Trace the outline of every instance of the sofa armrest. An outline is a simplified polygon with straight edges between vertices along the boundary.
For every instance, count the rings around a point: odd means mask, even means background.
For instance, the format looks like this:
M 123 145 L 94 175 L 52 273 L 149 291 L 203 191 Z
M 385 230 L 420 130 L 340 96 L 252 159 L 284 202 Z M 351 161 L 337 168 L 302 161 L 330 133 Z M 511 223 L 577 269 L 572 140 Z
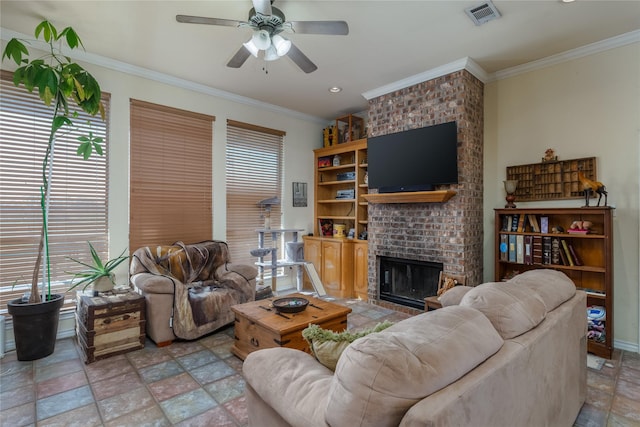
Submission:
M 217 271 L 217 274 L 220 279 L 222 279 L 227 275 L 234 273 L 239 275 L 243 277 L 249 283 L 257 277 L 258 271 L 256 267 L 251 265 L 243 264 L 239 264 L 227 263 L 220 266 Z
M 330 386 L 333 376 L 333 372 L 321 364 L 312 356 L 299 350 L 281 347 L 265 349 L 252 352 L 247 357 L 243 365 L 243 375 L 246 381 L 260 397 L 269 406 L 291 425 L 320 426 L 326 425 L 325 416 Z
M 176 279 L 167 276 L 148 273 L 139 273 L 131 276 L 130 281 L 135 288 L 140 289 L 143 293 L 172 294 L 174 293 L 174 285 L 181 285 L 182 283 Z

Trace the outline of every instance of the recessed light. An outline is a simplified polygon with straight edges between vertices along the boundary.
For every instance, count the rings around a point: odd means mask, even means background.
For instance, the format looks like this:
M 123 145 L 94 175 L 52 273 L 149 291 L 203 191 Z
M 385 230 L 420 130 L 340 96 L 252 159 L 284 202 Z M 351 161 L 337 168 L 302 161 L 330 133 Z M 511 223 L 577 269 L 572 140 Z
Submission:
M 576 0 L 561 0 L 563 4 L 564 3 L 571 3 L 575 1 Z
M 330 88 L 329 87 L 329 92 L 334 93 L 338 93 L 342 91 L 342 88 L 335 86 Z

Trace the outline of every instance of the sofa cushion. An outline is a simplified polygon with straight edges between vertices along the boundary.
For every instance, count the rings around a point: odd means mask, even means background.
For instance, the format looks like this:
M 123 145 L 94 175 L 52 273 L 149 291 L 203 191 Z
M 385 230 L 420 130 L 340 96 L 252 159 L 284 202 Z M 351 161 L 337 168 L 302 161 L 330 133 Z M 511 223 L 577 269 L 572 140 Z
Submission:
M 470 286 L 455 286 L 442 294 L 438 299 L 443 307 L 454 305 L 459 305 L 461 300 L 467 292 L 474 288 Z
M 319 325 L 311 324 L 302 331 L 302 336 L 308 343 L 311 351 L 318 361 L 326 367 L 334 371 L 338 360 L 344 350 L 354 341 L 371 333 L 381 331 L 393 325 L 393 322 L 385 321 L 378 324 L 374 327 L 355 332 L 345 331 L 339 333 L 319 327 Z
M 358 339 L 346 348 L 339 360 L 331 383 L 325 418 L 328 425 L 335 426 L 397 426 L 408 409 L 423 398 L 445 387 L 460 378 L 500 349 L 504 342 L 486 317 L 476 310 L 468 307 L 452 306 L 421 314 L 402 321 L 381 332 Z
M 523 286 L 535 293 L 542 299 L 545 304 L 547 312 L 552 311 L 561 304 L 574 296 L 576 292 L 576 287 L 572 280 L 565 274 L 559 271 L 544 269 L 538 269 L 525 272 L 515 276 L 508 282 Z
M 493 326 L 505 340 L 513 338 L 526 332 L 537 326 L 546 316 L 546 306 L 538 295 L 527 288 L 508 282 L 489 282 L 477 286 L 466 294 L 460 302 L 460 306 L 472 307 L 482 312 L 491 322 Z

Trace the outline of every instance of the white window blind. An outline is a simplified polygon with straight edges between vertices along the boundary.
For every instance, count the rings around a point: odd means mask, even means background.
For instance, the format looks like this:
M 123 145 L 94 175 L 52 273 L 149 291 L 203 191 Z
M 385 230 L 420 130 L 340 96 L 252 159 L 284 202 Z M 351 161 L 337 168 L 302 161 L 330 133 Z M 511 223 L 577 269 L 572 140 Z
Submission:
M 212 238 L 212 151 L 213 123 L 215 117 L 131 99 L 130 106 L 131 125 L 130 146 L 130 252 L 144 246 L 165 245 L 180 241 L 189 244 Z
M 0 80 L 0 312 L 6 313 L 6 303 L 30 290 L 31 278 L 37 255 L 42 223 L 40 204 L 40 188 L 42 184 L 42 166 L 51 124 L 52 108 L 44 105 L 35 92 L 30 94 L 23 86 L 16 87 L 12 81 L 12 73 L 3 71 Z M 68 257 L 89 261 L 89 240 L 104 260 L 108 255 L 108 225 L 107 220 L 108 184 L 108 136 L 109 94 L 102 93 L 107 121 L 102 121 L 99 115 L 92 117 L 70 103 L 70 110 L 78 112 L 78 117 L 72 119 L 75 126 L 62 128 L 57 134 L 52 178 L 50 182 L 49 236 L 52 293 L 65 293 L 72 277 L 67 271 L 77 271 L 83 268 Z M 76 137 L 88 134 L 89 128 L 94 135 L 103 138 L 104 157 L 94 153 L 87 161 L 75 153 L 79 144 Z M 67 307 L 71 306 L 72 294 L 68 294 Z
M 227 240 L 233 262 L 253 264 L 257 259 L 248 253 L 258 245 L 258 236 L 255 230 L 264 226 L 264 209 L 256 204 L 261 200 L 277 196 L 282 200 L 283 160 L 283 144 L 284 132 L 234 121 L 228 120 L 227 127 L 226 178 L 227 204 Z M 273 205 L 270 213 L 271 228 L 281 228 L 281 205 Z M 265 236 L 266 244 L 270 245 L 270 234 Z M 270 270 L 264 272 L 270 274 Z

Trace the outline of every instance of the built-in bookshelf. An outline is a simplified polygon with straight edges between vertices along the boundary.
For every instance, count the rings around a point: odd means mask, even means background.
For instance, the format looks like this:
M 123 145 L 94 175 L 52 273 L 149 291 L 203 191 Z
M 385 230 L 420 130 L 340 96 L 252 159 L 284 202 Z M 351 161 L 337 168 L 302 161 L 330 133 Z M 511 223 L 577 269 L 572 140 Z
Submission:
M 589 320 L 588 336 L 588 351 L 602 357 L 611 358 L 613 337 L 613 276 L 612 207 L 586 207 L 574 208 L 495 209 L 495 281 L 507 280 L 518 274 L 532 269 L 547 268 L 562 271 L 573 280 L 577 288 L 587 291 L 587 305 L 597 314 L 601 308 L 606 315 L 603 319 L 597 316 Z

